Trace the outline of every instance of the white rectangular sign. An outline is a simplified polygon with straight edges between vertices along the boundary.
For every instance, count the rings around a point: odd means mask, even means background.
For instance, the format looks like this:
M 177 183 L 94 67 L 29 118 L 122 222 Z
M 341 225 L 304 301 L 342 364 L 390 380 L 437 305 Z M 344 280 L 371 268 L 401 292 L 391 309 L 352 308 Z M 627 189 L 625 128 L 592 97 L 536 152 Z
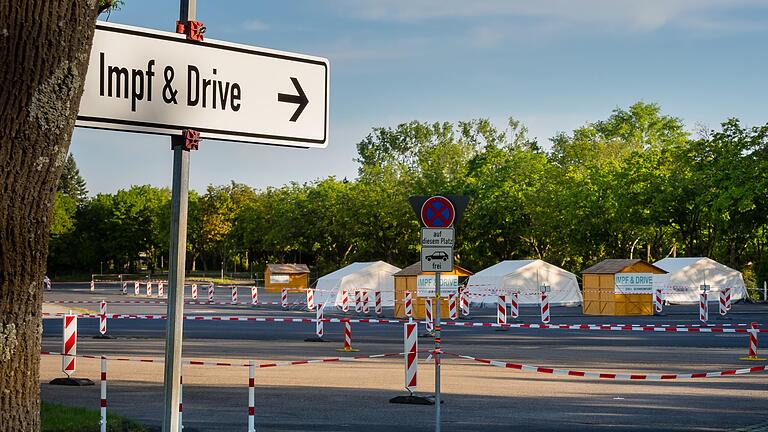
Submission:
M 329 64 L 327 59 L 207 39 L 203 42 L 190 41 L 183 35 L 128 26 L 99 22 L 96 27 L 87 75 L 76 126 L 171 135 L 180 135 L 184 129 L 195 129 L 205 138 L 297 147 L 326 147 L 328 142 Z
M 417 297 L 435 297 L 435 275 L 430 276 L 417 276 Z M 458 294 L 458 275 L 441 275 L 441 297 L 448 297 L 449 293 Z
M 454 228 L 422 228 L 421 234 L 421 242 L 422 246 L 445 246 L 454 247 Z
M 270 274 L 270 283 L 275 284 L 288 284 L 290 280 L 289 275 L 287 274 Z
M 451 246 L 445 247 L 429 247 L 423 246 L 421 252 L 421 271 L 438 272 L 449 272 L 453 271 L 453 249 Z
M 617 273 L 615 276 L 615 285 L 614 294 L 653 294 L 654 286 L 654 275 L 651 273 Z

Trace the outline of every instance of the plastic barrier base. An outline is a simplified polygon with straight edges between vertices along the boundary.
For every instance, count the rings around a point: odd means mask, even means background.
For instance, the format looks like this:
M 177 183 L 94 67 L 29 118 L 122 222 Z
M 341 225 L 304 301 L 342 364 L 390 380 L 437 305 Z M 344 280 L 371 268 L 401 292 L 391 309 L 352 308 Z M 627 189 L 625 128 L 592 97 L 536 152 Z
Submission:
M 739 358 L 740 360 L 753 361 L 763 361 L 767 359 L 755 356 L 749 356 L 747 357 Z
M 48 384 L 52 385 L 75 386 L 91 386 L 95 385 L 93 381 L 89 379 L 85 378 L 74 378 L 69 377 L 65 378 L 55 378 Z
M 389 400 L 390 403 L 401 404 L 428 405 L 435 405 L 434 396 L 424 396 L 408 395 L 406 396 L 398 396 L 394 397 Z M 443 403 L 443 401 L 440 402 Z
M 106 335 L 104 335 L 101 334 L 93 336 L 93 339 L 118 339 L 114 336 L 104 334 Z
M 315 336 L 316 337 L 307 338 L 303 341 L 308 342 L 325 342 L 327 341 L 322 338 Z
M 359 349 L 351 348 L 348 349 L 344 348 L 340 348 L 335 350 L 338 352 L 357 352 L 361 351 Z

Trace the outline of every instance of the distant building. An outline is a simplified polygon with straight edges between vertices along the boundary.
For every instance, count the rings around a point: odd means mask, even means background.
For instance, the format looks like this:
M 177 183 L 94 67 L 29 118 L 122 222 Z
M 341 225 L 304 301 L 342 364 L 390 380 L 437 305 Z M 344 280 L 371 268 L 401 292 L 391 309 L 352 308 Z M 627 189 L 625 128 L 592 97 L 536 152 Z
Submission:
M 302 291 L 307 289 L 309 285 L 309 276 L 310 270 L 306 264 L 267 264 L 265 271 L 265 288 L 267 292 L 279 292 L 283 289 L 287 289 L 297 291 Z

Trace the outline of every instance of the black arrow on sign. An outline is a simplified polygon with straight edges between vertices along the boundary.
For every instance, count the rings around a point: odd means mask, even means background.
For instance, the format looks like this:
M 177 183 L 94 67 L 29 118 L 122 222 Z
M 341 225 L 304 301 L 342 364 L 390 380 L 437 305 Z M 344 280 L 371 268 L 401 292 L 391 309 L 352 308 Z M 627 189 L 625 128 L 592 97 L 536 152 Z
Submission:
M 309 102 L 307 97 L 299 83 L 298 78 L 290 77 L 291 80 L 294 86 L 298 93 L 298 95 L 294 95 L 281 93 L 278 93 L 278 101 L 283 102 L 297 104 L 298 106 L 292 117 L 290 119 L 291 122 L 296 122 L 301 114 L 308 104 Z

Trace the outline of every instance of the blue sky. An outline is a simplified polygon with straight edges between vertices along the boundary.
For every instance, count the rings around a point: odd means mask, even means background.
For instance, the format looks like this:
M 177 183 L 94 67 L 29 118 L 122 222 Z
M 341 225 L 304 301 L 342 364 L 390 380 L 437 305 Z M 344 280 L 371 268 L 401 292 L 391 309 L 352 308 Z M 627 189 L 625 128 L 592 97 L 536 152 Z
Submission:
M 327 57 L 331 63 L 331 119 L 329 148 L 307 150 L 261 146 L 206 140 L 192 156 L 190 187 L 202 192 L 207 185 L 237 181 L 259 188 L 330 176 L 355 178 L 357 170 L 355 145 L 375 126 L 393 126 L 406 121 L 454 121 L 485 117 L 503 126 L 508 115 L 521 120 L 546 148 L 555 132 L 571 130 L 587 122 L 606 118 L 615 107 L 626 107 L 639 100 L 659 103 L 665 112 L 682 118 L 691 131 L 701 124 L 713 129 L 728 117 L 739 117 L 747 126 L 768 123 L 766 74 L 768 63 L 765 47 L 768 37 L 768 0 L 340 0 L 226 1 L 198 0 L 198 19 L 206 24 L 210 38 Z M 76 129 L 71 148 L 91 193 L 110 192 L 135 184 L 170 185 L 171 155 L 168 137 Z M 177 1 L 127 0 L 123 9 L 110 15 L 112 22 L 172 31 L 178 14 Z

